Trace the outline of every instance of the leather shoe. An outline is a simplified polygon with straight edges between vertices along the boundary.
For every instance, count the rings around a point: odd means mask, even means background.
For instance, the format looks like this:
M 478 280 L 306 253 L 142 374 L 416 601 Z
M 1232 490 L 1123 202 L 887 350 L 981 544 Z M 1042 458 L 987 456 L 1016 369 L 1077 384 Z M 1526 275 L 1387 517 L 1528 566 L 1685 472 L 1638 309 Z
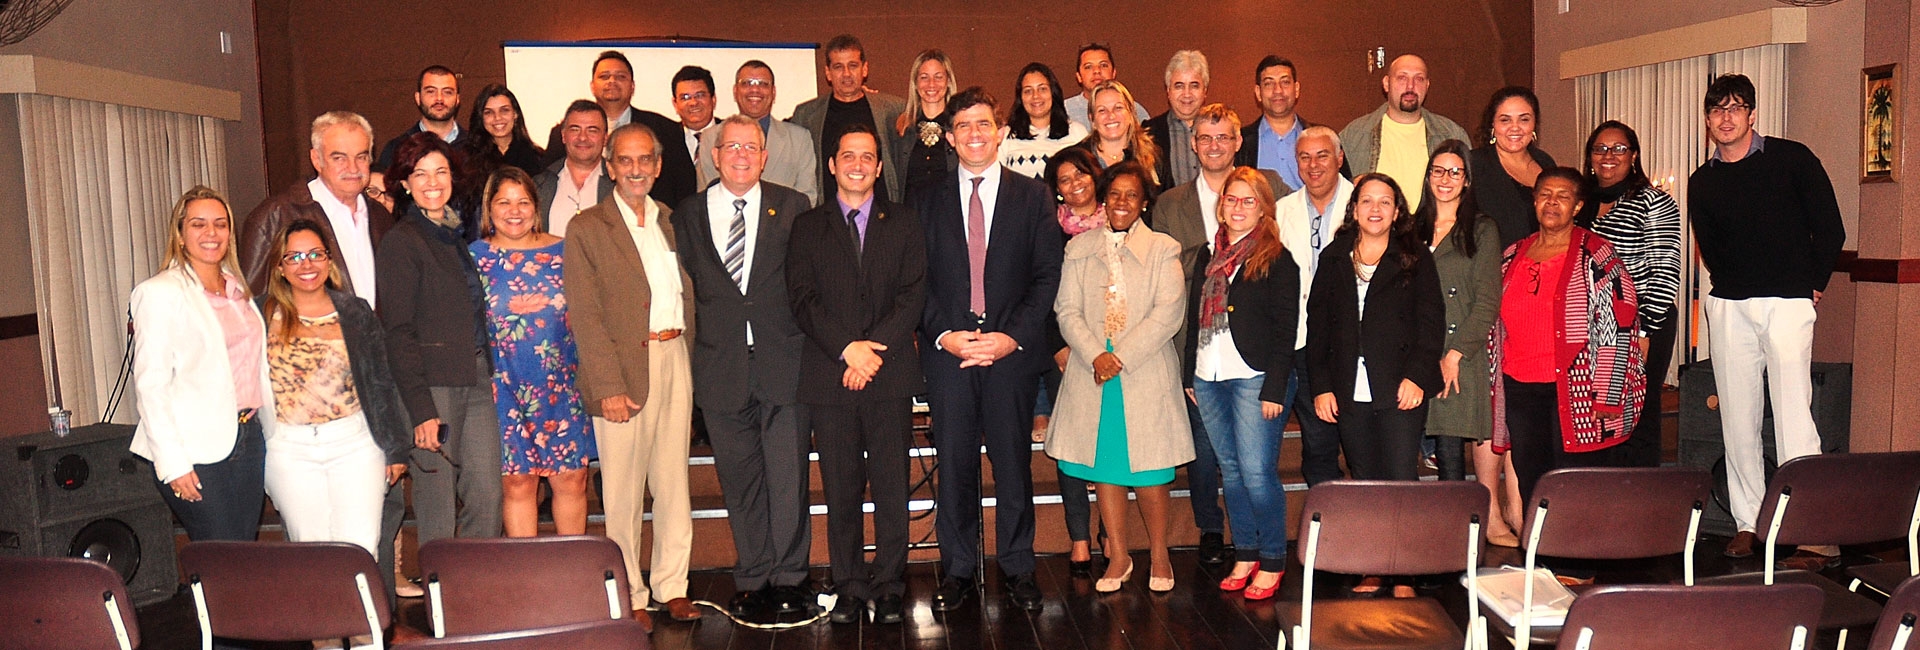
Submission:
M 1738 559 L 1752 557 L 1755 552 L 1757 537 L 1753 531 L 1738 531 L 1728 543 L 1723 553 L 1725 557 Z
M 761 617 L 769 605 L 761 590 L 738 591 L 728 602 L 728 613 L 735 618 L 750 619 Z
M 632 611 L 632 618 L 637 621 L 646 632 L 651 633 L 654 629 L 654 625 L 650 613 L 645 609 L 636 609 Z
M 1042 609 L 1042 593 L 1032 574 L 1022 574 L 1008 577 L 1005 585 L 1010 599 L 1016 606 L 1028 611 L 1038 611 Z
M 1075 578 L 1090 578 L 1092 575 L 1092 561 L 1090 560 L 1078 561 L 1069 560 L 1069 576 Z
M 702 617 L 698 607 L 687 597 L 679 597 L 668 600 L 664 605 L 672 620 L 683 622 L 697 621 Z
M 812 612 L 817 605 L 816 594 L 810 589 L 797 585 L 787 586 L 769 586 L 766 590 L 766 598 L 778 614 L 791 614 L 805 612 Z
M 880 624 L 900 624 L 903 620 L 903 597 L 897 594 L 891 594 L 874 601 L 871 607 L 872 622 Z
M 1225 551 L 1228 547 L 1224 542 L 1224 536 L 1220 533 L 1208 532 L 1201 535 L 1197 551 L 1198 558 L 1203 564 L 1214 565 L 1223 564 L 1228 558 L 1230 554 Z
M 941 612 L 951 611 L 961 607 L 972 594 L 975 588 L 972 579 L 952 576 L 946 576 L 936 590 L 932 599 L 931 610 Z
M 857 622 L 865 615 L 867 607 L 863 599 L 845 594 L 841 594 L 829 616 L 832 623 L 839 624 L 849 624 Z
M 1827 556 L 1805 550 L 1800 550 L 1791 556 L 1776 562 L 1776 568 L 1783 570 L 1796 570 L 1817 573 L 1838 566 L 1840 562 L 1840 556 Z

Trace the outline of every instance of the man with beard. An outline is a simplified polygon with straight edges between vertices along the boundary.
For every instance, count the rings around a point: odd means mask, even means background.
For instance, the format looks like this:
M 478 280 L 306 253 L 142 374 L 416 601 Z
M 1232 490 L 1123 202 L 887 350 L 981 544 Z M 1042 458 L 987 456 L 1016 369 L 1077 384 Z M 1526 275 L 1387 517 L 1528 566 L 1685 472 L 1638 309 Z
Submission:
M 419 75 L 418 86 L 414 97 L 421 119 L 417 124 L 385 143 L 374 169 L 383 172 L 391 166 L 395 152 L 402 141 L 416 133 L 430 131 L 440 136 L 443 141 L 454 144 L 463 134 L 456 120 L 461 101 L 458 85 L 458 76 L 446 66 L 434 65 L 426 68 Z
M 1407 54 L 1394 59 L 1381 81 L 1387 100 L 1380 108 L 1349 123 L 1338 135 L 1344 147 L 1350 178 L 1377 171 L 1394 179 L 1408 197 L 1409 209 L 1417 208 L 1430 154 L 1441 142 L 1451 139 L 1469 142 L 1469 135 L 1455 121 L 1429 111 L 1423 105 L 1430 86 L 1426 63 L 1419 56 Z

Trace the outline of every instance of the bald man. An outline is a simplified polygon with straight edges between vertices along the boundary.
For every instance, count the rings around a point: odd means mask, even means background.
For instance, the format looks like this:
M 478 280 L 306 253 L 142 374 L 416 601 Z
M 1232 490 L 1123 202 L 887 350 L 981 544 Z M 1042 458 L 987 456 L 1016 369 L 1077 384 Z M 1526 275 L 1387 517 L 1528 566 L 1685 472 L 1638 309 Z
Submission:
M 1439 144 L 1451 138 L 1469 142 L 1467 132 L 1454 121 L 1423 108 L 1430 86 L 1427 63 L 1417 55 L 1407 54 L 1393 59 L 1381 81 L 1386 100 L 1380 108 L 1349 123 L 1339 134 L 1352 177 L 1377 171 L 1392 177 L 1407 196 L 1410 209 L 1417 208 L 1429 155 Z

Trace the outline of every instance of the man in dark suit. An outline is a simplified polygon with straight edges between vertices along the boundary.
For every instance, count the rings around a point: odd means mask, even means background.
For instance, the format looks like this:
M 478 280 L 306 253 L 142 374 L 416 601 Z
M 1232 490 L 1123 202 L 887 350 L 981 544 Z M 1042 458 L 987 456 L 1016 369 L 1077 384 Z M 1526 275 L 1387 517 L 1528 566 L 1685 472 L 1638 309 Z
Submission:
M 1299 139 L 1303 130 L 1310 125 L 1296 113 L 1299 90 L 1294 63 L 1276 55 L 1268 55 L 1256 65 L 1256 84 L 1254 92 L 1262 113 L 1261 118 L 1243 127 L 1241 133 L 1242 146 L 1234 164 L 1275 171 L 1286 184 L 1284 188 L 1275 186 L 1276 197 L 1301 188 L 1303 184 L 1296 155 Z
M 719 126 L 716 157 L 721 176 L 717 184 L 684 200 L 671 214 L 683 266 L 693 283 L 698 320 L 692 358 L 695 403 L 704 413 L 737 553 L 734 581 L 738 592 L 728 606 L 736 616 L 759 617 L 769 610 L 790 613 L 811 609 L 814 596 L 801 586 L 807 577 L 810 542 L 807 413 L 795 400 L 804 337 L 794 320 L 786 286 L 786 260 L 793 220 L 810 207 L 800 192 L 760 181 L 766 158 L 763 136 L 756 121 L 736 114 Z
M 927 295 L 920 346 L 933 410 L 934 438 L 941 464 L 936 498 L 937 522 L 944 577 L 932 601 L 935 611 L 959 608 L 972 592 L 980 554 L 980 446 L 984 440 L 995 477 L 997 556 L 1011 600 L 1023 609 L 1038 610 L 1042 596 L 1034 577 L 1031 451 L 1028 440 L 1039 373 L 1052 361 L 1043 340 L 1058 284 L 1063 252 L 1062 236 L 1047 187 L 1004 168 L 998 163 L 998 146 L 1008 130 L 997 118 L 997 103 L 977 85 L 949 100 L 951 127 L 947 136 L 957 153 L 960 168 L 944 189 L 919 195 L 915 209 L 925 220 L 928 258 Z
M 1197 50 L 1182 50 L 1176 52 L 1168 62 L 1164 77 L 1169 110 L 1144 122 L 1143 127 L 1162 153 L 1157 162 L 1155 172 L 1163 189 L 1191 182 L 1201 172 L 1198 156 L 1191 142 L 1195 117 L 1206 102 L 1210 77 L 1206 57 Z M 1222 518 L 1217 509 L 1210 519 L 1213 526 L 1218 529 Z
M 874 191 L 881 168 L 876 133 L 864 124 L 854 124 L 841 138 L 829 165 L 837 181 L 836 197 L 796 218 L 789 247 L 787 284 L 795 320 L 808 339 L 802 350 L 799 397 L 811 415 L 827 501 L 830 562 L 839 599 L 830 617 L 836 623 L 852 623 L 868 612 L 877 624 L 902 621 L 903 575 L 908 543 L 908 442 L 911 436 L 912 397 L 925 389 L 913 338 L 925 303 L 926 239 L 916 214 Z M 871 484 L 875 554 L 871 565 L 865 559 L 862 496 Z
M 632 63 L 618 51 L 609 50 L 600 53 L 593 66 L 590 88 L 594 101 L 600 105 L 607 120 L 607 132 L 632 122 L 644 124 L 657 134 L 681 133 L 679 122 L 672 118 L 632 106 L 631 101 L 635 91 Z M 700 190 L 692 158 L 686 147 L 664 147 L 661 172 L 649 196 L 672 207 Z M 556 125 L 550 133 L 546 145 L 547 159 L 543 162 L 551 164 L 567 155 L 560 125 Z

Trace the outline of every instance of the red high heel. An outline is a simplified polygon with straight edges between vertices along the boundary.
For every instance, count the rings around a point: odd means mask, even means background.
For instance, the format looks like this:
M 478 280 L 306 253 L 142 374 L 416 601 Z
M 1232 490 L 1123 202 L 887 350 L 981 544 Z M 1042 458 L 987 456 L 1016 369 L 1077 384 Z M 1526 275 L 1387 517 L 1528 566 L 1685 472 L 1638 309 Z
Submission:
M 1247 587 L 1253 573 L 1249 572 L 1247 575 L 1238 577 L 1237 578 L 1230 575 L 1219 582 L 1219 589 L 1226 592 L 1239 591 Z
M 1249 583 L 1243 592 L 1243 596 L 1246 600 L 1253 601 L 1263 600 L 1271 598 L 1277 594 L 1281 581 L 1284 577 L 1284 571 L 1282 571 L 1271 586 L 1264 588 Z

